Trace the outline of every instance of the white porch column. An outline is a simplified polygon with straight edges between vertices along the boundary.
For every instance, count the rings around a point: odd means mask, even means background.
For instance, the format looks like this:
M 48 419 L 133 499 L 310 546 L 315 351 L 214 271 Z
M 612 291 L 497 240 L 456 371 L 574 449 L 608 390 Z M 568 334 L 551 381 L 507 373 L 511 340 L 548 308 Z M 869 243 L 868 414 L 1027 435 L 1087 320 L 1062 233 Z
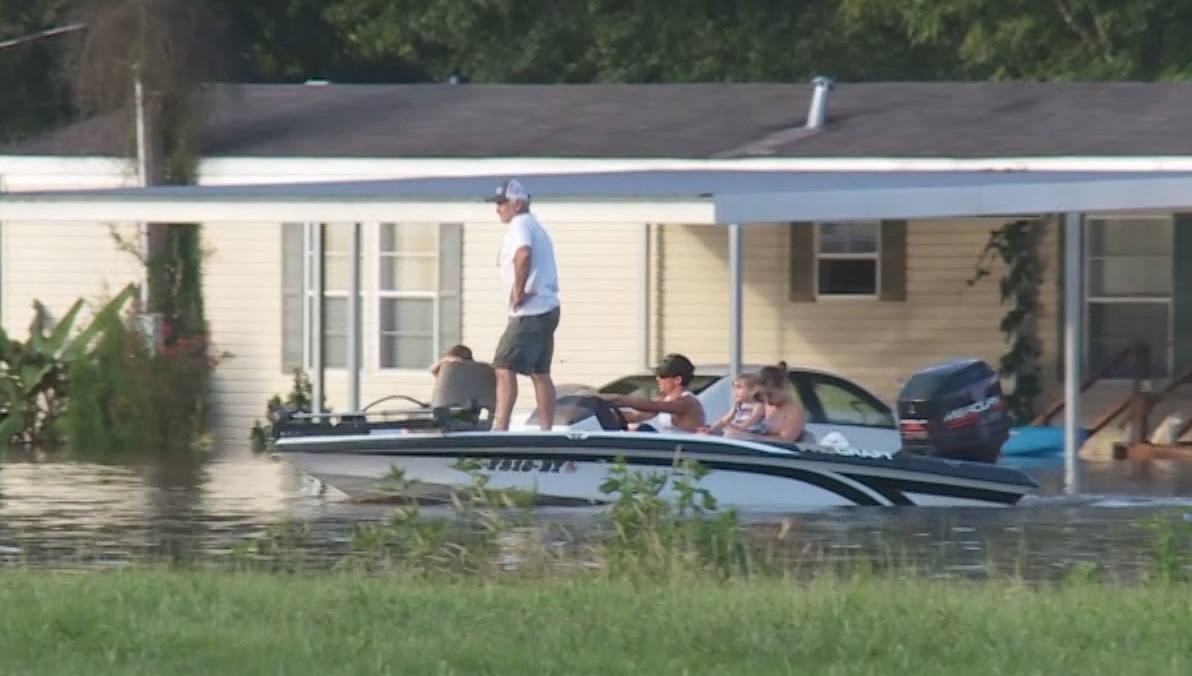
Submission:
M 1064 215 L 1064 255 L 1065 267 L 1064 290 L 1064 388 L 1065 406 L 1064 423 L 1065 491 L 1074 494 L 1079 492 L 1079 460 L 1081 416 L 1080 387 L 1082 379 L 1081 367 L 1083 352 L 1081 339 L 1084 313 L 1083 296 L 1084 268 L 1083 214 L 1070 212 Z
M 325 314 L 324 309 L 325 275 L 325 236 L 326 226 L 322 223 L 309 224 L 311 235 L 311 249 L 313 253 L 312 279 L 313 299 L 311 312 L 312 316 L 310 341 L 312 373 L 312 413 L 322 413 L 323 406 L 325 378 L 324 357 Z
M 360 260 L 361 256 L 361 223 L 355 222 L 351 227 L 349 250 L 349 269 L 350 291 L 347 310 L 347 323 L 348 353 L 347 357 L 348 383 L 348 397 L 347 410 L 354 412 L 360 410 L 361 370 L 361 310 L 360 306 L 361 286 Z
M 729 227 L 729 269 L 730 291 L 729 344 L 729 378 L 734 379 L 740 374 L 742 361 L 743 303 L 743 231 L 740 223 L 731 223 Z

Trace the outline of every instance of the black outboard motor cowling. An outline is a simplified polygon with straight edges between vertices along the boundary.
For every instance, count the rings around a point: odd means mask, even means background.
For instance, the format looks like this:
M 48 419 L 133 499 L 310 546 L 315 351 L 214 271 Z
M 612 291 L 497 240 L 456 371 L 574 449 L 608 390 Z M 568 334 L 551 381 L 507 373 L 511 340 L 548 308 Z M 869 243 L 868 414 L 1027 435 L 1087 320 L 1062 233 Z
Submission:
M 913 374 L 902 389 L 897 400 L 900 433 L 904 451 L 916 454 L 994 464 L 998 461 L 1002 446 L 1009 436 L 1009 420 L 1006 414 L 999 376 L 988 363 L 979 359 L 956 359 L 928 367 Z

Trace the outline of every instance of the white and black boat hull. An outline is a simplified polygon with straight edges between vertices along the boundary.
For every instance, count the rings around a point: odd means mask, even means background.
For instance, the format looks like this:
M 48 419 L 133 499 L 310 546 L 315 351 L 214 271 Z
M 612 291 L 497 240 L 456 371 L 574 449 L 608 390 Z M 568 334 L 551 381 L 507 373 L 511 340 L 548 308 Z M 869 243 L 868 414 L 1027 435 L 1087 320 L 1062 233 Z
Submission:
M 383 479 L 396 466 L 405 478 L 405 496 L 432 503 L 449 499 L 453 490 L 465 489 L 475 481 L 466 469 L 456 468 L 460 460 L 473 460 L 488 477 L 488 488 L 529 491 L 539 505 L 586 505 L 607 503 L 617 497 L 600 491 L 616 458 L 624 458 L 629 472 L 666 472 L 679 460 L 697 460 L 708 472 L 698 485 L 709 490 L 720 506 L 749 511 L 790 511 L 848 506 L 1010 506 L 1037 487 L 1022 471 L 991 465 L 909 455 L 778 446 L 701 436 L 615 432 L 587 433 L 535 433 L 369 434 L 282 438 L 275 443 L 278 452 L 300 470 L 353 497 L 364 498 L 398 491 L 403 485 Z M 663 497 L 676 496 L 669 483 Z

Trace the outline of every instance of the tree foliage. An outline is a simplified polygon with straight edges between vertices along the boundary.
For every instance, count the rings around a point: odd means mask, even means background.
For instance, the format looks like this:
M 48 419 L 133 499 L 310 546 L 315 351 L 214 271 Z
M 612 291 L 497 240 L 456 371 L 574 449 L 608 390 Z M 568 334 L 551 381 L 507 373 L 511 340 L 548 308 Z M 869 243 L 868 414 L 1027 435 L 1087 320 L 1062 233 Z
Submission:
M 70 110 L 68 93 L 63 85 L 47 75 L 53 71 L 56 55 L 54 39 L 48 38 L 18 44 L 0 50 L 0 101 L 0 140 L 23 137 L 67 117 Z M 4 0 L 0 5 L 0 42 L 21 37 L 55 26 L 68 0 Z
M 129 66 L 140 52 L 152 90 L 179 89 L 168 84 L 211 76 L 253 82 L 296 82 L 312 77 L 344 82 L 439 82 L 458 74 L 476 82 L 576 82 L 804 81 L 820 73 L 845 81 L 969 79 L 1175 79 L 1192 72 L 1192 43 L 1179 38 L 1192 24 L 1192 4 L 1142 0 L 947 0 L 914 3 L 897 0 L 741 0 L 735 3 L 695 0 L 679 5 L 629 3 L 622 0 L 579 0 L 561 5 L 543 0 L 235 0 L 8 0 L 0 4 L 0 39 L 42 30 L 85 14 L 98 27 L 89 49 L 76 49 L 66 61 L 77 96 L 70 102 L 51 74 L 69 37 L 49 38 L 0 52 L 0 80 L 7 104 L 0 108 L 0 138 L 17 136 L 58 121 L 69 103 L 77 114 L 117 101 L 77 81 L 102 82 L 105 93 L 127 96 Z M 214 17 L 222 17 L 222 27 L 210 26 Z M 102 37 L 110 47 L 95 48 Z
M 1192 5 L 1154 0 L 946 0 L 934 2 L 904 2 L 900 0 L 842 0 L 841 11 L 848 22 L 860 28 L 884 24 L 897 27 L 909 46 L 933 48 L 951 54 L 963 79 L 1032 80 L 1162 79 L 1183 77 L 1192 65 L 1192 45 L 1179 37 L 1192 23 Z
M 743 0 L 735 3 L 695 0 L 679 5 L 627 3 L 621 0 L 589 0 L 569 4 L 566 11 L 544 0 L 473 0 L 449 2 L 430 0 L 337 0 L 324 15 L 361 58 L 397 57 L 422 64 L 430 75 L 441 80 L 458 71 L 479 82 L 652 82 L 805 80 L 824 70 L 844 79 L 874 79 L 925 78 L 936 74 L 931 47 L 909 46 L 898 33 L 878 25 L 859 32 L 847 25 L 834 0 Z

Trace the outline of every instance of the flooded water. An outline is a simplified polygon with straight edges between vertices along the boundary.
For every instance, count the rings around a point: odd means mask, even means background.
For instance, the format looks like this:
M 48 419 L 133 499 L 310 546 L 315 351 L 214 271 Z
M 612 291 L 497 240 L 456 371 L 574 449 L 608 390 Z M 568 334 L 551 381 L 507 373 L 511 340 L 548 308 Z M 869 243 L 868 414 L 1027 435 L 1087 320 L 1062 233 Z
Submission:
M 394 507 L 355 504 L 312 491 L 312 484 L 281 461 L 230 448 L 201 463 L 157 463 L 141 467 L 106 466 L 74 462 L 9 460 L 0 465 L 0 561 L 25 564 L 110 565 L 165 557 L 184 561 L 225 554 L 240 541 L 262 535 L 272 524 L 299 523 L 308 526 L 311 547 L 343 551 L 353 524 L 386 519 Z M 1023 467 L 1041 482 L 1040 495 L 1010 509 L 862 508 L 792 515 L 751 513 L 745 519 L 763 538 L 784 526 L 792 552 L 804 552 L 810 562 L 862 554 L 963 574 L 974 572 L 1015 572 L 1028 577 L 1048 577 L 1083 562 L 1094 562 L 1125 575 L 1150 567 L 1156 535 L 1143 526 L 1155 517 L 1178 523 L 1192 508 L 1192 463 L 1085 463 L 1081 475 L 1082 495 L 1064 495 L 1062 462 L 1058 459 Z M 583 523 L 599 516 L 599 510 L 559 510 L 543 513 L 547 518 Z

